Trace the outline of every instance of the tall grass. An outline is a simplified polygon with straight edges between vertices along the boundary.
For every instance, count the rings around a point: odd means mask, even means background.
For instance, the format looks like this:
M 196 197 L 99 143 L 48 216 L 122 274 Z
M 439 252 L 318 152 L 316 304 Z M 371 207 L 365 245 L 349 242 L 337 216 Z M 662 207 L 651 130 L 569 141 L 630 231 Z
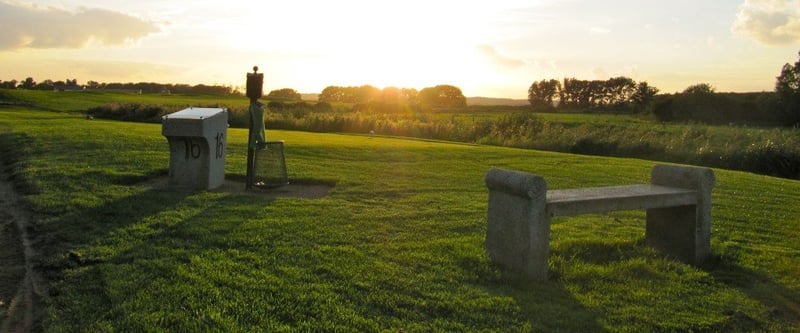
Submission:
M 281 106 L 280 112 L 267 112 L 266 128 L 318 132 L 355 133 L 411 137 L 604 156 L 629 157 L 740 170 L 787 178 L 800 179 L 800 128 L 750 128 L 742 126 L 714 126 L 695 124 L 663 124 L 641 121 L 633 123 L 596 122 L 584 121 L 592 115 L 583 115 L 584 122 L 570 118 L 563 122 L 557 118 L 549 120 L 536 114 L 527 112 L 507 113 L 477 119 L 454 114 L 447 115 L 411 112 L 387 114 L 378 114 L 359 112 L 323 112 L 308 103 Z M 161 115 L 176 111 L 175 107 L 152 105 L 133 104 L 111 104 L 90 109 L 89 114 L 114 119 L 154 122 L 159 121 Z M 229 107 L 231 127 L 248 127 L 249 119 L 246 106 Z
M 768 129 L 690 124 L 684 125 L 639 124 L 635 125 L 589 124 L 571 126 L 545 120 L 535 114 L 527 113 L 507 114 L 497 118 L 472 121 L 456 118 L 444 119 L 426 114 L 376 115 L 357 113 L 335 114 L 326 113 L 316 114 L 312 113 L 299 118 L 286 114 L 270 113 L 267 118 L 267 128 L 324 132 L 375 133 L 381 135 L 402 136 L 574 153 L 605 156 L 629 157 L 740 170 L 787 178 L 800 179 L 800 128 L 787 129 L 777 128 Z

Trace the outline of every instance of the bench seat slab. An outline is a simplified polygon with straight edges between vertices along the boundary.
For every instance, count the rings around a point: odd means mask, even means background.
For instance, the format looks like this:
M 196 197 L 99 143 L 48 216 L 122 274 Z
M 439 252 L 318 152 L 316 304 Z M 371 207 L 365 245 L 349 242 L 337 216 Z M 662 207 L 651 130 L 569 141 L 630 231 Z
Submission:
M 646 184 L 640 185 L 616 186 L 559 190 L 551 190 L 547 192 L 547 208 L 551 216 L 571 216 L 589 213 L 598 213 L 622 210 L 633 210 L 691 205 L 696 205 L 698 193 L 694 190 Z

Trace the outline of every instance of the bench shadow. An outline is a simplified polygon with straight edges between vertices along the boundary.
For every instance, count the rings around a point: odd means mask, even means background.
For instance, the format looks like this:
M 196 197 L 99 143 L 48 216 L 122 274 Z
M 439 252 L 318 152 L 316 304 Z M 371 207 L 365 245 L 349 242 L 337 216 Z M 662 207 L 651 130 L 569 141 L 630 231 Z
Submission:
M 709 273 L 714 281 L 726 287 L 735 289 L 744 294 L 749 298 L 762 304 L 768 311 L 768 318 L 790 323 L 796 327 L 800 321 L 800 293 L 786 287 L 765 273 L 744 267 L 737 262 L 736 258 L 729 258 L 714 256 L 702 267 L 697 268 Z M 607 265 L 632 259 L 650 257 L 654 251 L 659 256 L 672 260 L 676 260 L 660 253 L 647 246 L 644 237 L 633 240 L 608 242 L 582 240 L 566 242 L 555 248 L 551 248 L 551 257 L 555 256 L 577 260 L 584 263 L 594 265 Z M 719 323 L 715 326 L 714 331 L 725 331 L 746 328 L 758 331 L 767 329 L 767 323 L 734 310 L 727 310 L 725 314 L 730 319 Z M 658 279 L 663 278 L 655 275 L 648 276 L 645 271 L 641 271 L 643 279 Z M 559 273 L 551 271 L 549 281 L 554 281 L 560 278 Z
M 491 263 L 482 261 L 477 259 L 463 259 L 460 264 L 463 269 L 474 274 L 474 279 L 468 282 L 481 287 L 491 295 L 495 296 L 512 298 L 519 309 L 519 314 L 530 326 L 529 332 L 608 332 L 599 322 L 597 315 L 584 306 L 576 299 L 572 295 L 558 279 L 552 276 L 546 281 L 533 281 L 519 274 L 509 272 Z
M 708 270 L 717 282 L 738 290 L 745 294 L 750 298 L 759 302 L 769 310 L 769 316 L 790 322 L 796 325 L 800 324 L 800 293 L 786 287 L 765 273 L 741 266 L 735 258 L 715 257 Z

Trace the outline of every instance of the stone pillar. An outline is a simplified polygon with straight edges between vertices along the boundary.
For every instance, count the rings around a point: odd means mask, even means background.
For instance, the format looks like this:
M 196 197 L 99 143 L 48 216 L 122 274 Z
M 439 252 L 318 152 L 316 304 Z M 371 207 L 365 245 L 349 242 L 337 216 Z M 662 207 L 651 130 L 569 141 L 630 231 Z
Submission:
M 489 191 L 486 245 L 487 252 L 490 259 L 509 270 L 520 273 L 535 280 L 546 280 L 548 273 L 550 218 L 546 211 L 546 199 L 547 185 L 543 178 L 532 174 L 492 168 L 485 176 L 485 182 Z
M 711 221 L 711 191 L 715 184 L 715 177 L 713 171 L 707 168 L 688 167 L 664 165 L 657 165 L 652 169 L 651 178 L 651 184 L 678 188 L 691 189 L 697 191 L 697 204 L 693 205 L 651 209 L 647 209 L 646 240 L 647 244 L 668 255 L 695 266 L 702 266 L 712 255 L 710 245 Z

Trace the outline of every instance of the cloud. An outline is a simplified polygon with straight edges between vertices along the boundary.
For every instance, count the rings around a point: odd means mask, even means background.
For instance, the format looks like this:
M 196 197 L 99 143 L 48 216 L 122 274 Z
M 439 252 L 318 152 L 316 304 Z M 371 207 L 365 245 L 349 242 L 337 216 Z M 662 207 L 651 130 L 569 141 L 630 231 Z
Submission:
M 109 45 L 118 45 L 159 31 L 158 27 L 151 23 L 129 15 L 104 9 L 82 8 L 77 11 L 72 12 L 52 7 L 42 8 L 12 3 L 0 2 L 0 51 L 24 48 L 81 48 L 91 41 Z
M 519 67 L 526 65 L 525 61 L 504 56 L 498 53 L 495 48 L 489 45 L 484 44 L 477 47 L 479 52 L 491 63 L 498 66 L 510 68 Z
M 800 0 L 747 0 L 740 6 L 740 10 L 734 23 L 732 29 L 737 32 L 747 35 L 762 43 L 770 45 L 782 45 L 789 44 L 793 42 L 800 41 Z

